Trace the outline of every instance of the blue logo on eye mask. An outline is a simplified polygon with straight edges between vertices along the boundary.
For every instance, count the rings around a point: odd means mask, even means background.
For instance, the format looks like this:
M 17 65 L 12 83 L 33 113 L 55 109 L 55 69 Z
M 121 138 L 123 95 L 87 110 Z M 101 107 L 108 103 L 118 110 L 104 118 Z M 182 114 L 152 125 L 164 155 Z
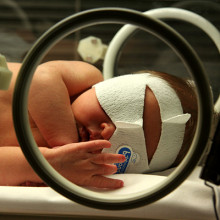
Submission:
M 116 172 L 117 174 L 121 173 L 125 173 L 126 169 L 128 165 L 132 154 L 132 151 L 129 147 L 123 146 L 121 147 L 120 147 L 117 153 L 120 154 L 124 155 L 126 159 L 126 161 L 122 163 L 118 163 L 116 164 L 117 168 L 117 172 Z

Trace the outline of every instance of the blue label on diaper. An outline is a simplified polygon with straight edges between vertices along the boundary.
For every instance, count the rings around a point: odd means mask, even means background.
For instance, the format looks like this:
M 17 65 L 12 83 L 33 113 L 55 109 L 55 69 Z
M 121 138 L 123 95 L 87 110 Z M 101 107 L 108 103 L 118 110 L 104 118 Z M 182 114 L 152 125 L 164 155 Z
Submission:
M 117 172 L 116 172 L 117 174 L 121 173 L 125 173 L 127 167 L 129 163 L 132 153 L 131 149 L 129 147 L 125 146 L 121 146 L 118 151 L 117 153 L 119 154 L 123 154 L 124 155 L 126 159 L 125 162 L 121 163 L 118 163 L 116 164 L 117 168 Z

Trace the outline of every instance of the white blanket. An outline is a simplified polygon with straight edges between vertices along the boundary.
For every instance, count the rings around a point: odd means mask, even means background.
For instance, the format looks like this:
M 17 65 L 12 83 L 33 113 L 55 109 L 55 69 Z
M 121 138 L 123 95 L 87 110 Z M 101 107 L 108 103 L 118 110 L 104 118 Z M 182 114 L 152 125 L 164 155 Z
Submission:
M 191 219 L 196 220 L 209 219 L 207 220 L 216 219 L 215 210 L 220 213 L 220 187 L 214 186 L 214 190 L 204 184 L 204 182 L 198 178 L 201 168 L 197 167 L 189 178 L 173 192 L 160 200 L 152 204 L 131 210 L 111 211 L 99 210 L 83 206 L 69 200 L 55 192 L 54 190 L 48 187 L 8 187 L 6 186 L 0 187 L 0 214 L 17 214 L 32 215 L 69 216 L 96 217 L 100 216 L 105 217 L 144 218 L 142 219 Z M 108 192 L 114 194 L 122 194 L 132 192 L 137 192 L 146 188 L 146 183 L 153 185 L 157 182 L 166 178 L 166 173 L 160 173 L 160 175 L 127 174 L 114 175 L 114 177 L 122 179 L 125 181 L 125 187 L 121 189 Z M 214 207 L 213 196 L 214 192 L 216 199 L 216 207 Z

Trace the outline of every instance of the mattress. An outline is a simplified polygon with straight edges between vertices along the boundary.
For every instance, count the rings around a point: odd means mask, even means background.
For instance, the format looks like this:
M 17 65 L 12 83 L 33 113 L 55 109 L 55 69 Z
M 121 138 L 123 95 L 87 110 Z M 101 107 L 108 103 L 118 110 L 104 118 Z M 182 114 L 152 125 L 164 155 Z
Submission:
M 101 217 L 128 219 L 130 218 L 149 219 L 201 219 L 216 219 L 216 214 L 219 215 L 220 209 L 220 187 L 215 186 L 211 187 L 206 185 L 203 180 L 198 178 L 201 168 L 197 167 L 191 175 L 178 188 L 168 195 L 158 201 L 151 204 L 129 210 L 111 211 L 95 209 L 78 204 L 62 196 L 49 187 L 18 187 L 0 186 L 0 214 L 5 216 L 9 215 L 48 216 L 54 216 L 71 217 L 78 216 L 90 218 Z M 122 174 L 114 175 L 113 178 L 119 178 L 125 181 L 125 185 L 123 188 L 114 190 L 104 192 L 117 195 L 126 194 L 131 192 L 134 193 L 144 189 L 157 183 L 165 178 L 169 172 L 154 174 L 155 175 L 131 174 Z

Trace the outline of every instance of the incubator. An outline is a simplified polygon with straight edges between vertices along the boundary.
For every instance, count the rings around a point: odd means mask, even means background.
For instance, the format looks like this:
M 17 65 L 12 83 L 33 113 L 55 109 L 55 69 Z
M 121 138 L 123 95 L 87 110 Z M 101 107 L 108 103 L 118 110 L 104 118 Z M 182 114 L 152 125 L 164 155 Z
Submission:
M 220 113 L 219 104 L 220 100 L 218 91 L 213 104 L 213 96 L 206 71 L 199 57 L 186 39 L 173 28 L 164 22 L 163 19 L 171 19 L 189 22 L 206 32 L 220 52 L 220 35 L 218 29 L 210 22 L 201 16 L 188 10 L 173 8 L 159 8 L 142 13 L 138 11 L 124 8 L 96 8 L 71 15 L 54 25 L 41 36 L 30 49 L 25 58 L 18 76 L 14 92 L 13 103 L 13 113 L 15 129 L 19 143 L 28 161 L 40 177 L 51 187 L 10 187 L 4 186 L 0 187 L 1 195 L 0 202 L 1 206 L 0 211 L 2 215 L 14 218 L 22 215 L 39 217 L 46 216 L 68 219 L 80 217 L 85 218 L 94 217 L 118 219 L 174 219 L 178 218 L 185 219 L 218 219 L 220 214 L 220 190 L 218 186 L 220 182 L 219 161 L 219 117 L 213 118 L 213 111 Z M 129 38 L 137 28 L 160 39 L 171 48 L 184 64 L 196 86 L 199 110 L 198 123 L 196 133 L 189 151 L 183 161 L 175 168 L 168 169 L 164 171 L 147 174 L 116 174 L 111 178 L 121 178 L 126 183 L 123 188 L 116 190 L 103 190 L 80 187 L 70 182 L 52 168 L 39 151 L 32 134 L 29 123 L 23 123 L 28 121 L 27 104 L 28 93 L 34 72 L 39 64 L 52 49 L 56 45 L 64 38 L 78 31 L 98 25 L 112 23 L 126 25 L 119 30 L 108 45 L 104 44 L 99 55 L 85 55 L 79 54 L 89 62 L 97 61 L 93 56 L 103 58 L 103 75 L 105 79 L 114 77 L 119 61 L 119 55 Z M 7 88 L 11 77 L 11 73 L 3 59 L 1 71 L 1 85 L 3 85 L 2 79 L 6 78 Z M 96 43 L 102 46 L 96 38 Z M 83 51 L 87 54 L 85 46 Z M 17 199 L 21 200 L 17 205 Z

